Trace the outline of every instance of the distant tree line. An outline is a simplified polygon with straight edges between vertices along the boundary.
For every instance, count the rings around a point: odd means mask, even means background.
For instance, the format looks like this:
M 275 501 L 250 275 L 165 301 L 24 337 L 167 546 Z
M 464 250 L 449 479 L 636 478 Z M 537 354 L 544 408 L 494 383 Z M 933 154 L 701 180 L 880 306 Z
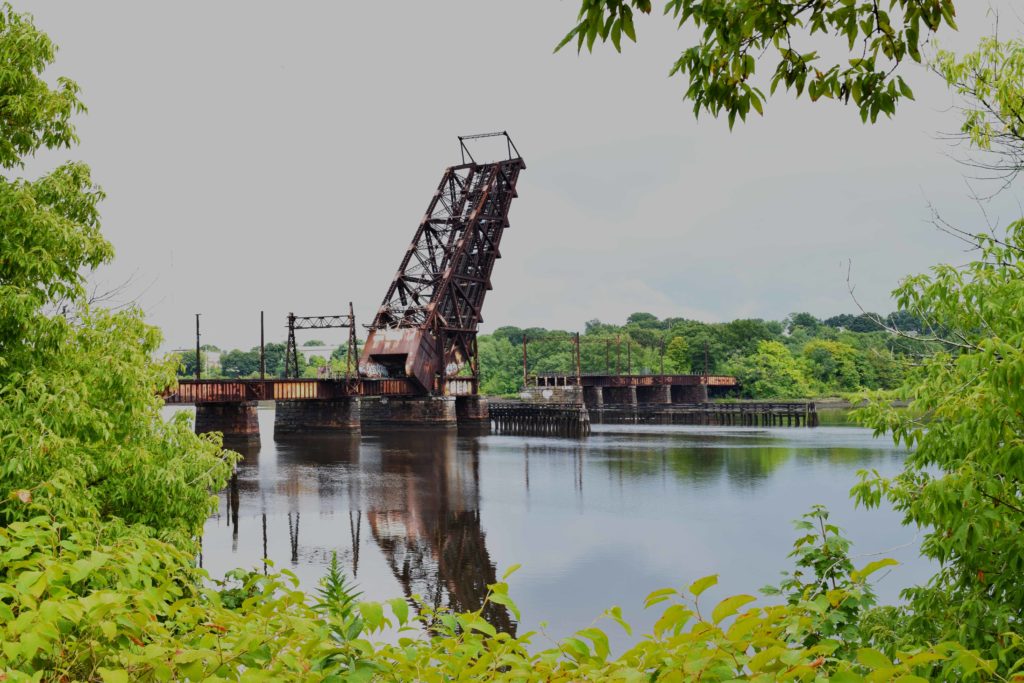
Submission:
M 220 354 L 219 366 L 211 366 L 205 356 L 205 351 L 218 351 L 217 347 L 207 346 L 201 347 L 200 353 L 203 360 L 203 378 L 257 378 L 260 374 L 260 347 L 253 347 L 246 351 L 235 349 L 224 351 Z M 333 351 L 328 359 L 314 354 L 307 357 L 301 350 L 297 352 L 298 363 L 301 377 L 314 378 L 329 373 L 336 375 L 344 375 L 346 368 L 347 346 L 340 346 Z M 286 343 L 266 343 L 264 349 L 267 377 L 284 377 L 285 359 Z M 195 377 L 195 350 L 179 352 L 178 377 Z M 306 348 L 326 346 L 324 342 L 316 340 L 302 344 Z M 351 371 L 355 372 L 357 358 L 351 360 Z
M 913 338 L 923 331 L 921 323 L 908 313 L 840 315 L 821 320 L 808 313 L 794 313 L 784 320 L 740 319 L 725 323 L 707 323 L 681 318 L 660 318 L 650 313 L 636 312 L 621 325 L 589 320 L 580 336 L 580 371 L 587 373 L 633 374 L 690 373 L 731 374 L 743 383 L 738 395 L 751 398 L 788 398 L 830 395 L 863 389 L 893 389 L 901 383 L 910 364 L 933 350 L 931 343 Z M 516 393 L 523 384 L 523 341 L 526 337 L 526 373 L 576 373 L 574 332 L 541 328 L 503 327 L 479 338 L 482 393 L 504 395 Z
M 864 389 L 893 389 L 901 383 L 910 364 L 933 350 L 932 343 L 913 338 L 926 333 L 920 321 L 904 311 L 883 316 L 870 313 L 838 315 L 822 320 L 808 313 L 793 313 L 784 320 L 740 319 L 725 323 L 707 323 L 675 317 L 661 319 L 650 313 L 636 312 L 620 325 L 589 320 L 580 336 L 580 369 L 583 373 L 634 374 L 725 374 L 738 376 L 742 386 L 736 395 L 748 398 L 791 398 L 832 395 Z M 527 339 L 527 374 L 550 373 L 576 374 L 575 332 L 537 327 L 525 328 L 506 326 L 478 338 L 481 368 L 481 392 L 492 396 L 517 394 L 523 383 L 523 339 Z M 221 352 L 219 367 L 209 367 L 204 359 L 204 378 L 252 378 L 260 376 L 259 347 L 245 351 L 236 349 Z M 329 358 L 298 352 L 300 375 L 304 377 L 345 374 L 347 347 L 336 348 Z M 267 377 L 284 377 L 286 344 L 269 342 L 265 347 Z M 195 351 L 180 353 L 179 377 L 193 377 L 195 372 Z M 304 344 L 306 349 L 325 345 L 315 340 Z M 219 349 L 207 344 L 200 353 Z M 350 363 L 354 372 L 357 358 Z

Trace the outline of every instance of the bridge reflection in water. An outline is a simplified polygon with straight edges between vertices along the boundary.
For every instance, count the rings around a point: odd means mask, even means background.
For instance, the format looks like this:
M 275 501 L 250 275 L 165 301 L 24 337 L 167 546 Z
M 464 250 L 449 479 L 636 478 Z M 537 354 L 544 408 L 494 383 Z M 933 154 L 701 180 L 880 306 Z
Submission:
M 259 444 L 242 444 L 239 449 L 245 459 L 227 490 L 221 494 L 221 511 L 211 524 L 231 527 L 231 554 L 238 564 L 267 569 L 260 559 L 269 557 L 277 569 L 288 567 L 303 575 L 310 565 L 324 567 L 335 551 L 348 572 L 371 595 L 378 597 L 382 559 L 387 571 L 413 606 L 469 611 L 481 608 L 489 584 L 496 582 L 496 567 L 488 551 L 480 517 L 479 450 L 478 441 L 462 442 L 463 453 L 457 455 L 455 430 L 387 430 L 378 434 L 328 435 L 279 438 L 261 452 Z M 215 576 L 233 565 L 207 529 L 204 560 Z M 494 626 L 515 634 L 516 625 L 504 606 L 488 603 L 483 614 Z M 366 553 L 367 544 L 373 544 L 380 553 Z M 367 555 L 374 564 L 367 568 Z
M 912 533 L 899 525 L 899 514 L 890 510 L 855 510 L 847 492 L 859 469 L 877 469 L 885 475 L 899 470 L 905 454 L 862 428 L 826 427 L 810 430 L 739 427 L 700 428 L 671 425 L 599 425 L 587 440 L 554 437 L 456 434 L 455 429 L 366 431 L 361 435 L 273 438 L 274 410 L 259 410 L 263 446 L 248 445 L 235 484 L 219 494 L 220 510 L 206 524 L 203 565 L 217 578 L 236 566 L 262 571 L 264 556 L 298 575 L 307 590 L 314 588 L 335 553 L 369 600 L 420 594 L 424 603 L 462 610 L 478 608 L 488 585 L 514 561 L 525 565 L 512 579 L 511 591 L 524 616 L 519 630 L 535 630 L 546 619 L 546 633 L 559 638 L 591 624 L 602 609 L 617 604 L 638 633 L 651 626 L 654 616 L 641 608 L 645 594 L 660 587 L 682 585 L 705 574 L 721 573 L 721 589 L 711 600 L 778 580 L 779 571 L 792 567 L 786 556 L 794 538 L 790 522 L 816 503 L 827 503 L 862 553 L 902 547 L 892 555 L 903 564 L 878 588 L 883 600 L 896 601 L 901 588 L 926 578 L 933 569 L 918 559 Z M 504 611 L 486 614 L 497 626 L 513 625 Z

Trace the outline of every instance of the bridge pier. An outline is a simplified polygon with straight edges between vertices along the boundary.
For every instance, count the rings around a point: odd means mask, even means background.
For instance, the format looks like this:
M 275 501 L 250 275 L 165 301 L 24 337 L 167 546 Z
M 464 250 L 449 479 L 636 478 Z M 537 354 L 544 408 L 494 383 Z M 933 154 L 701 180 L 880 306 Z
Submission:
M 682 404 L 705 403 L 708 401 L 708 393 L 707 386 L 703 384 L 696 384 L 694 385 L 673 385 L 671 388 L 671 403 L 676 404 Z
M 486 424 L 490 424 L 489 408 L 489 404 L 486 398 L 476 395 L 469 396 L 457 396 L 455 402 L 456 416 L 459 426 L 467 425 Z
M 654 386 L 640 386 L 636 387 L 636 399 L 638 404 L 671 404 L 671 386 L 667 385 L 658 385 Z
M 599 409 L 603 407 L 604 403 L 604 395 L 603 388 L 599 386 L 583 386 L 583 392 L 584 404 L 589 409 Z
M 235 440 L 258 441 L 260 437 L 257 409 L 258 401 L 204 403 L 196 405 L 195 431 L 199 434 L 213 432 L 220 432 L 226 440 Z
M 633 406 L 637 406 L 637 387 L 633 386 L 624 386 L 610 387 L 604 387 L 603 397 L 606 404 Z
M 314 400 L 277 400 L 276 405 L 274 430 L 275 436 L 279 434 L 293 434 L 317 432 L 347 433 L 360 431 L 360 403 L 357 397 Z
M 418 427 L 453 427 L 457 426 L 456 398 L 448 396 L 392 397 L 365 397 L 361 399 L 360 411 L 362 425 L 369 427 L 390 427 L 395 426 Z

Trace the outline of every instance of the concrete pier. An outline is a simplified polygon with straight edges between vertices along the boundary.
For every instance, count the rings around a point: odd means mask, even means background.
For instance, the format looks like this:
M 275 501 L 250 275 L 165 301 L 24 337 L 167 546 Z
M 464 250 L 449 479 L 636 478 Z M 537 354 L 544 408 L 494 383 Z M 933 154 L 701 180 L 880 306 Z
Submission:
M 326 433 L 343 433 L 358 432 L 360 428 L 360 400 L 355 397 L 319 400 L 280 400 L 276 402 L 274 434 Z
M 456 398 L 447 396 L 427 396 L 425 397 L 362 397 L 360 406 L 361 422 L 364 427 L 457 427 Z
M 260 437 L 259 426 L 257 414 L 258 401 L 243 401 L 239 402 L 207 403 L 196 405 L 195 433 L 221 432 L 226 440 L 235 440 L 258 441 Z

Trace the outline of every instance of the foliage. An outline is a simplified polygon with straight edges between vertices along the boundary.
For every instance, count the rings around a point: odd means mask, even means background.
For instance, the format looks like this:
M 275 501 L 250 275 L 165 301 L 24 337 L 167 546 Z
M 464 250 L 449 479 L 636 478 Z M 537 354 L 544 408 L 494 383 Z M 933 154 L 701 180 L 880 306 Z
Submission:
M 861 386 L 861 375 L 857 367 L 858 363 L 857 351 L 852 347 L 841 342 L 828 340 L 817 339 L 809 342 L 803 347 L 803 354 L 810 362 L 809 366 L 812 376 L 824 385 L 837 388 L 841 391 L 855 390 Z
M 81 525 L 73 530 L 41 516 L 0 530 L 0 665 L 10 681 L 47 680 L 120 681 L 209 680 L 385 680 L 603 681 L 608 680 L 884 680 L 938 669 L 948 679 L 962 680 L 992 666 L 954 643 L 903 652 L 894 660 L 871 648 L 859 648 L 851 658 L 838 658 L 843 636 L 819 638 L 828 615 L 846 598 L 842 590 L 780 606 L 752 607 L 753 595 L 729 596 L 708 609 L 699 597 L 718 581 L 714 576 L 697 580 L 686 590 L 665 589 L 649 594 L 645 607 L 663 606 L 652 631 L 615 658 L 610 654 L 608 633 L 595 624 L 545 649 L 532 648 L 533 632 L 516 637 L 497 631 L 482 618 L 483 609 L 461 614 L 427 608 L 413 616 L 405 599 L 357 603 L 337 567 L 323 580 L 318 605 L 311 606 L 290 575 L 239 574 L 241 601 L 205 584 L 206 574 L 193 566 L 189 555 L 166 543 L 134 533 L 111 535 L 103 528 Z M 490 587 L 486 601 L 519 612 L 508 594 L 507 574 Z M 619 609 L 612 607 L 602 616 L 632 634 Z M 398 628 L 398 642 L 374 642 L 383 630 Z
M 879 433 L 891 432 L 895 441 L 913 448 L 902 473 L 891 480 L 868 472 L 855 490 L 859 502 L 877 506 L 884 497 L 905 514 L 905 522 L 925 530 L 921 552 L 939 562 L 941 569 L 927 585 L 906 591 L 911 603 L 904 623 L 914 632 L 950 637 L 1005 661 L 1019 651 L 1020 610 L 1024 602 L 1024 588 L 1018 578 L 1024 567 L 1024 529 L 1021 524 L 1024 472 L 1021 413 L 1024 408 L 1024 322 L 1018 312 L 1024 293 L 1024 222 L 1013 223 L 1005 238 L 978 235 L 979 259 L 962 268 L 945 265 L 933 268 L 930 274 L 908 278 L 896 292 L 902 306 L 921 315 L 927 322 L 954 331 L 955 341 L 911 371 L 903 395 L 912 401 L 913 413 L 894 411 L 879 402 L 864 410 L 861 417 Z
M 811 396 L 812 390 L 802 365 L 781 342 L 774 341 L 761 341 L 753 355 L 739 359 L 727 368 L 737 377 L 746 392 L 753 396 L 768 398 L 798 398 Z
M 1007 180 L 1014 178 L 1024 162 L 1024 119 L 1021 114 L 1024 109 L 1024 40 L 1001 41 L 997 35 L 982 39 L 976 50 L 962 57 L 948 51 L 940 51 L 935 61 L 935 68 L 945 79 L 952 89 L 965 98 L 962 131 L 973 145 L 982 151 L 995 153 L 995 161 L 988 162 L 989 168 L 1006 173 Z
M 862 616 L 877 602 L 874 593 L 866 578 L 878 570 L 896 563 L 888 558 L 876 561 L 857 571 L 849 555 L 850 544 L 837 526 L 828 523 L 829 511 L 817 504 L 795 524 L 797 530 L 805 533 L 796 540 L 790 557 L 795 559 L 796 569 L 792 573 L 784 572 L 781 584 L 777 587 L 769 586 L 761 590 L 767 595 L 783 595 L 791 606 L 805 600 L 821 605 L 823 614 L 816 631 L 808 635 L 804 642 L 808 647 L 828 638 L 838 638 L 843 644 L 841 655 L 855 657 L 857 649 L 870 643 L 862 634 L 860 627 Z
M 231 467 L 215 440 L 196 437 L 185 420 L 163 421 L 158 392 L 174 384 L 174 364 L 151 361 L 160 341 L 159 331 L 146 325 L 135 308 L 117 312 L 90 309 L 85 300 L 83 274 L 112 257 L 112 249 L 99 233 L 98 203 L 103 195 L 82 163 L 68 163 L 35 180 L 0 177 L 0 492 L 0 523 L 8 524 L 45 510 L 67 519 L 82 517 L 147 526 L 151 533 L 189 543 L 214 505 L 212 493 L 224 485 Z M 40 75 L 55 53 L 50 41 L 33 27 L 30 18 L 0 6 L 0 89 L 7 122 L 0 136 L 0 159 L 7 168 L 21 166 L 21 157 L 42 147 L 63 148 L 75 139 L 68 115 L 79 109 L 74 82 L 58 78 L 58 89 L 47 91 Z
M 864 121 L 875 121 L 880 113 L 892 116 L 901 97 L 913 98 L 911 89 L 896 71 L 906 60 L 921 62 L 921 45 L 944 25 L 956 29 L 954 0 L 816 0 L 798 3 L 792 0 L 667 0 L 664 10 L 682 28 L 691 26 L 700 31 L 698 42 L 684 50 L 669 72 L 688 78 L 687 98 L 693 101 L 695 114 L 705 111 L 715 116 L 724 111 L 731 127 L 737 116 L 744 120 L 751 110 L 762 114 L 766 95 L 755 79 L 758 62 L 774 59 L 774 71 L 767 86 L 772 94 L 780 84 L 800 97 L 805 91 L 813 102 L 823 97 L 847 103 L 853 101 Z M 556 52 L 575 38 L 577 50 L 592 49 L 596 40 L 609 41 L 620 51 L 623 35 L 636 42 L 634 13 L 651 13 L 651 0 L 582 0 L 577 24 L 556 48 Z M 848 59 L 832 61 L 822 55 L 845 50 Z
M 779 368 L 791 371 L 790 365 L 763 364 L 764 358 L 756 359 L 760 342 L 771 341 L 783 344 L 791 355 L 799 357 L 796 364 L 801 376 L 794 385 L 809 392 L 801 397 L 868 389 L 892 389 L 902 382 L 905 366 L 918 356 L 932 352 L 934 345 L 911 338 L 901 338 L 881 329 L 877 317 L 837 316 L 824 322 L 807 313 L 794 313 L 784 321 L 744 319 L 723 323 L 706 323 L 678 318 L 659 319 L 650 313 L 633 313 L 622 326 L 591 319 L 581 337 L 581 369 L 583 373 L 635 374 L 704 372 L 706 359 L 709 373 L 728 373 L 737 370 L 762 376 Z M 546 372 L 575 374 L 574 332 L 536 328 L 525 330 L 507 325 L 479 338 L 483 393 L 506 396 L 517 392 L 522 384 L 522 340 L 527 337 L 528 373 Z M 781 395 L 773 383 L 792 384 L 793 376 L 757 385 L 744 385 L 742 395 L 763 398 Z M 836 321 L 869 322 L 870 327 L 857 325 L 861 332 L 849 331 Z M 894 313 L 884 320 L 906 318 Z

